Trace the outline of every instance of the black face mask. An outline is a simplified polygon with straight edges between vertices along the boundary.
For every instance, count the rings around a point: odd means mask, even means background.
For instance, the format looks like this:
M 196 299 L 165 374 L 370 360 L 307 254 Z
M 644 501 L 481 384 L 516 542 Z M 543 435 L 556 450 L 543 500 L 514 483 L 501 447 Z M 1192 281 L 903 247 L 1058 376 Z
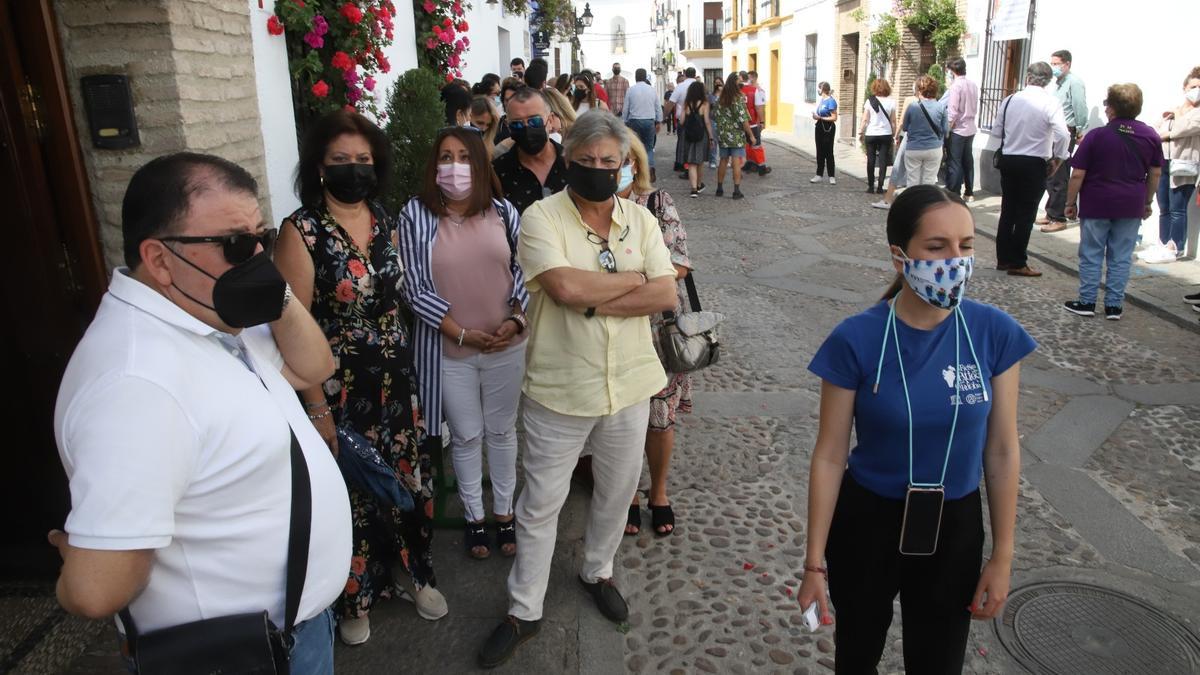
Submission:
M 590 168 L 574 162 L 567 167 L 567 182 L 572 191 L 587 201 L 596 202 L 605 202 L 617 192 L 619 180 L 620 169 Z
M 374 165 L 370 164 L 349 163 L 343 164 L 326 165 L 323 185 L 337 201 L 349 204 L 358 203 L 373 195 L 377 184 L 377 177 Z
M 621 73 L 621 69 L 619 68 L 614 68 L 613 71 L 614 76 L 616 76 L 620 74 Z
M 232 267 L 217 278 L 167 246 L 169 250 L 186 263 L 216 282 L 213 289 L 213 307 L 205 304 L 172 283 L 177 290 L 190 300 L 217 313 L 222 322 L 233 328 L 245 328 L 270 322 L 280 318 L 287 284 L 265 250 Z
M 521 130 L 512 130 L 511 135 L 518 148 L 527 155 L 536 155 L 542 151 L 548 140 L 548 134 L 544 126 L 538 127 L 533 127 L 526 124 Z
M 574 97 L 577 99 L 584 99 L 587 93 L 585 89 L 579 88 L 574 89 Z

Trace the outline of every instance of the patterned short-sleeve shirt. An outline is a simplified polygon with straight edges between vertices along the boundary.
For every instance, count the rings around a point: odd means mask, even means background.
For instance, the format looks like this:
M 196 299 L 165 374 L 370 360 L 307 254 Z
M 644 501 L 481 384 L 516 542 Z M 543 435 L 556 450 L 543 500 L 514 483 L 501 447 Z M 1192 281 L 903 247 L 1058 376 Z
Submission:
M 519 151 L 515 148 L 493 160 L 493 167 L 501 185 L 505 198 L 516 207 L 519 213 L 523 213 L 531 205 L 539 200 L 563 190 L 567 185 L 565 163 L 563 159 L 561 146 L 553 141 L 547 141 L 554 144 L 557 155 L 544 184 L 538 180 L 537 176 L 519 161 Z
M 749 114 L 742 104 L 736 102 L 730 106 L 713 106 L 713 113 L 717 129 L 719 147 L 728 148 L 736 148 L 744 146 L 746 141 L 743 123 L 750 120 Z

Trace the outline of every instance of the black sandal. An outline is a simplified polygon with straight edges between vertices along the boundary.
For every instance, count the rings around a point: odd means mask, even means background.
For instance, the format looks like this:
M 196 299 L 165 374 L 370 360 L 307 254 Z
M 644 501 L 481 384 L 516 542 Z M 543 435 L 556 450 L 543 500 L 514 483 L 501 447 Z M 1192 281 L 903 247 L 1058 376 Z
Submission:
M 649 507 L 651 514 L 651 521 L 654 534 L 658 537 L 665 537 L 674 533 L 675 529 L 675 519 L 673 510 L 670 504 L 660 506 L 651 504 Z M 672 528 L 667 531 L 662 531 L 658 528 L 669 526 Z
M 468 521 L 465 526 L 465 531 L 464 542 L 467 553 L 472 559 L 483 560 L 490 556 L 490 548 L 486 528 L 484 523 L 473 523 Z M 481 555 L 477 555 L 472 550 L 476 548 L 482 548 L 486 551 Z
M 506 522 L 496 521 L 495 525 L 496 531 L 496 544 L 501 553 L 507 557 L 515 556 L 515 548 L 512 554 L 504 553 L 504 545 L 512 545 L 515 547 L 517 543 L 515 527 L 515 518 L 512 519 Z
M 639 504 L 634 504 L 629 507 L 627 518 L 627 527 L 633 527 L 638 530 L 634 532 L 625 531 L 624 536 L 635 536 L 640 534 L 642 520 L 640 506 Z

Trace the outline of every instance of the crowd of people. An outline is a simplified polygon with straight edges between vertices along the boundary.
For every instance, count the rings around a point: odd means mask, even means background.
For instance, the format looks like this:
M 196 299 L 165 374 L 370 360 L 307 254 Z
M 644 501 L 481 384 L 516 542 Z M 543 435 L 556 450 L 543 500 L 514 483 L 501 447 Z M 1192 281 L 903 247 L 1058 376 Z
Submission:
M 351 646 L 367 642 L 376 603 L 403 596 L 430 622 L 452 611 L 438 587 L 433 555 L 434 457 L 448 446 L 464 514 L 464 556 L 512 558 L 506 615 L 477 652 L 480 667 L 500 666 L 540 629 L 561 508 L 581 471 L 592 487 L 579 581 L 606 618 L 623 623 L 629 610 L 613 579 L 613 560 L 623 536 L 642 532 L 641 457 L 651 468 L 647 504 L 655 537 L 676 532 L 667 482 L 679 414 L 691 411 L 692 375 L 668 370 L 659 337 L 688 303 L 689 239 L 672 195 L 655 185 L 653 153 L 663 122 L 676 137 L 675 168 L 698 198 L 707 168 L 716 168 L 718 197 L 731 167 L 733 199 L 741 199 L 745 173 L 769 174 L 762 143 L 765 97 L 754 72 L 729 74 L 711 93 L 689 67 L 662 100 L 641 68 L 630 85 L 615 63 L 609 79 L 588 70 L 550 80 L 546 61 L 513 59 L 509 76 L 450 82 L 441 92 L 446 127 L 437 132 L 417 194 L 394 214 L 379 199 L 391 179 L 392 151 L 380 127 L 359 113 L 337 110 L 311 125 L 301 144 L 294 188 L 302 205 L 275 227 L 259 211 L 256 181 L 244 168 L 215 156 L 183 152 L 154 159 L 133 174 L 123 201 L 124 259 L 63 380 L 54 428 L 73 496 L 65 531 L 50 534 L 65 561 L 56 590 L 64 609 L 95 619 L 119 614 L 129 663 L 165 649 L 175 659 L 283 659 L 296 674 L 333 672 L 332 635 Z M 887 80 L 874 80 L 859 132 L 868 151 L 869 193 L 883 193 L 894 283 L 880 303 L 840 324 L 809 364 L 822 380 L 820 425 L 810 475 L 807 552 L 799 598 L 829 624 L 837 607 L 837 668 L 868 671 L 879 661 L 897 591 L 905 614 L 905 661 L 913 673 L 961 670 L 970 620 L 996 617 L 1009 591 L 1019 466 L 1016 416 L 1020 361 L 1037 346 L 1013 318 L 965 296 L 975 262 L 971 156 L 979 91 L 956 58 L 945 102 L 929 76 L 916 79 L 913 102 L 901 115 Z M 1181 252 L 1200 150 L 1199 68 L 1184 80 L 1185 101 L 1156 130 L 1137 122 L 1142 94 L 1134 84 L 1108 88 L 1108 132 L 1082 135 L 1062 190 L 1062 216 L 1082 219 L 1080 294 L 1066 309 L 1094 314 L 1101 265 L 1107 260 L 1105 315 L 1118 319 L 1136 231 L 1154 196 L 1168 207 L 1161 235 Z M 1003 101 L 997 118 L 1003 191 L 997 265 L 1014 276 L 1036 276 L 1025 251 L 1040 199 L 1087 122 L 1064 111 L 1083 102 L 1083 86 L 1070 80 L 1070 53 L 1056 52 L 1057 64 L 1033 63 L 1023 90 Z M 822 82 L 815 112 L 819 182 L 835 183 L 833 142 L 838 115 L 831 85 Z M 263 630 L 278 649 L 265 657 L 213 641 Z M 993 550 L 985 565 L 980 480 L 987 479 Z M 518 414 L 525 434 L 523 489 L 517 494 Z M 948 148 L 947 190 L 935 186 L 944 147 Z M 1066 99 L 1044 89 L 1056 76 Z M 908 437 L 907 462 L 893 443 Z

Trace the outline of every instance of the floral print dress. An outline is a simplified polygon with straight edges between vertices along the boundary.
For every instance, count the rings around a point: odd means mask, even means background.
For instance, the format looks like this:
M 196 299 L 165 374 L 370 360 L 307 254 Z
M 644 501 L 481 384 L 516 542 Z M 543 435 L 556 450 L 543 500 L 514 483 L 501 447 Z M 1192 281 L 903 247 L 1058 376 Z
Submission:
M 363 616 L 377 598 L 390 597 L 393 589 L 392 567 L 398 563 L 411 575 L 415 588 L 436 584 L 432 563 L 433 488 L 428 454 L 422 451 L 426 435 L 412 362 L 412 350 L 401 295 L 403 272 L 398 255 L 396 222 L 377 204 L 371 202 L 372 230 L 367 252 L 362 251 L 325 208 L 300 208 L 288 218 L 300 232 L 314 263 L 314 288 L 311 312 L 329 340 L 337 370 L 323 385 L 338 426 L 345 425 L 369 439 L 413 494 L 416 507 L 410 514 L 382 505 L 367 493 L 348 486 L 352 515 L 354 547 L 345 590 L 338 603 L 339 615 L 351 617 Z
M 663 189 L 651 193 L 634 195 L 634 201 L 652 212 L 657 219 L 673 264 L 692 269 L 687 249 L 687 235 L 671 196 Z M 674 427 L 677 413 L 690 413 L 692 409 L 692 376 L 687 373 L 674 373 L 667 371 L 668 381 L 666 387 L 651 398 L 649 429 L 653 431 L 665 431 Z M 664 324 L 663 314 L 650 315 L 653 343 L 661 362 L 663 357 L 658 337 Z M 690 308 L 684 281 L 679 278 L 676 282 L 677 298 L 675 314 Z

